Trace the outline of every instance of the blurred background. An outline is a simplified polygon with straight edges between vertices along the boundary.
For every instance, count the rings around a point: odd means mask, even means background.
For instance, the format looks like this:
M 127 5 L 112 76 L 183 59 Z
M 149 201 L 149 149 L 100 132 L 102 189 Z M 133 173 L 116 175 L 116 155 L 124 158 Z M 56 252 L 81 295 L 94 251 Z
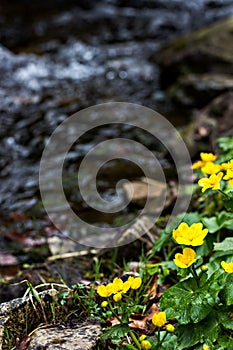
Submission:
M 79 110 L 97 104 L 112 101 L 122 101 L 140 104 L 158 111 L 181 130 L 193 157 L 202 141 L 207 140 L 208 150 L 212 150 L 215 136 L 222 135 L 232 130 L 233 51 L 232 46 L 233 26 L 232 22 L 233 8 L 232 0 L 197 0 L 193 1 L 177 0 L 51 0 L 44 1 L 13 0 L 0 0 L 0 213 L 2 241 L 1 249 L 6 249 L 6 244 L 13 241 L 25 242 L 26 237 L 35 232 L 35 218 L 40 220 L 39 226 L 51 229 L 45 219 L 38 189 L 38 168 L 43 149 L 49 136 L 62 121 Z M 73 207 L 92 222 L 112 223 L 117 217 L 100 215 L 86 207 L 77 191 L 72 191 L 76 184 L 78 164 L 87 151 L 98 141 L 120 136 L 133 139 L 146 145 L 156 154 L 169 180 L 175 178 L 171 160 L 161 144 L 139 130 L 126 126 L 114 125 L 85 135 L 79 143 L 73 147 L 67 160 L 64 181 L 66 192 Z M 115 193 L 114 184 L 123 175 L 131 179 L 144 175 L 132 164 L 126 168 L 124 164 L 111 162 L 100 174 L 99 189 L 106 198 L 114 198 Z M 129 212 L 139 208 L 131 206 Z M 209 105 L 214 99 L 213 108 Z

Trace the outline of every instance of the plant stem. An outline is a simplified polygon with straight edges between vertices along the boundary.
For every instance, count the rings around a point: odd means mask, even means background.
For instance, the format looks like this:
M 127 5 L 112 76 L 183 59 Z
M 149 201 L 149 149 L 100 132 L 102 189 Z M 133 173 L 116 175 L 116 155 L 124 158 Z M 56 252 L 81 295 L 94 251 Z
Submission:
M 132 330 L 130 330 L 129 333 L 135 344 L 139 350 L 141 350 L 141 346 L 136 337 Z
M 200 287 L 199 283 L 199 279 L 195 269 L 193 265 L 191 267 L 191 271 L 195 280 L 196 280 L 197 285 L 198 289 Z
M 168 332 L 166 332 L 161 340 L 160 344 L 162 344 L 168 334 Z
M 157 334 L 158 344 L 156 345 L 160 345 L 160 328 L 158 328 L 158 336 Z
M 108 302 L 111 311 L 114 316 L 116 317 L 118 321 L 122 324 L 122 321 L 114 310 L 112 305 L 109 299 L 109 304 Z
M 221 190 L 218 190 L 218 191 L 228 198 L 230 198 L 226 193 Z

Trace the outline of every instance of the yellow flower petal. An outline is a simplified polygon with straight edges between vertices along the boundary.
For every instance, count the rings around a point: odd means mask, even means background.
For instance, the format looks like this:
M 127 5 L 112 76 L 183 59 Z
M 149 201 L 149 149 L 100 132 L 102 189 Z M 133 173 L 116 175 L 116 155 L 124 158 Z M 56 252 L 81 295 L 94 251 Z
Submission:
M 152 322 L 155 326 L 160 327 L 162 327 L 166 322 L 166 313 L 164 312 L 158 312 L 160 313 L 155 313 L 152 318 Z
M 134 279 L 131 283 L 131 288 L 136 290 L 137 289 L 141 286 L 142 282 L 142 279 L 139 277 L 138 277 L 134 278 Z
M 98 285 L 97 292 L 101 297 L 108 297 L 112 294 L 111 290 L 109 290 L 107 286 L 103 285 L 100 285 L 99 287 Z
M 217 174 L 213 174 L 208 178 L 201 178 L 198 182 L 198 184 L 202 187 L 202 192 L 206 192 L 204 191 L 210 188 L 213 190 L 219 190 L 220 188 L 220 182 L 223 176 L 223 174 L 224 173 L 220 172 L 216 175 Z
M 103 301 L 101 304 L 101 307 L 105 308 L 108 304 L 108 302 L 107 301 Z
M 201 166 L 201 171 L 206 174 L 211 175 L 211 174 L 215 174 L 221 171 L 222 166 L 218 164 L 214 164 L 213 162 L 206 162 L 202 168 Z
M 167 324 L 169 325 L 166 325 L 166 330 L 169 332 L 173 333 L 175 331 L 175 327 L 171 324 Z
M 229 273 L 233 273 L 233 261 L 229 262 L 231 263 L 225 263 L 227 262 L 223 261 L 221 263 L 222 268 L 226 271 L 225 272 Z
M 116 293 L 118 294 L 113 295 L 113 299 L 115 302 L 119 302 L 122 298 L 122 294 L 120 293 Z
M 203 227 L 202 223 L 193 223 L 190 227 L 185 223 L 181 223 L 176 230 L 173 230 L 173 237 L 179 245 L 180 244 L 194 246 L 198 246 L 203 244 L 203 241 L 208 232 L 208 229 L 202 229 Z
M 141 345 L 142 350 L 148 350 L 152 348 L 152 347 L 151 343 L 147 340 L 142 340 Z
M 201 168 L 204 166 L 205 162 L 201 161 L 197 161 L 197 162 L 193 164 L 191 168 L 194 170 L 200 169 Z
M 174 259 L 173 260 L 176 265 L 181 268 L 187 268 L 193 264 L 196 260 L 196 254 L 194 250 L 190 248 L 184 248 L 183 250 L 183 254 L 179 253 L 176 254 Z
M 217 157 L 212 153 L 207 153 L 201 152 L 200 155 L 201 160 L 205 162 L 211 162 L 215 161 Z

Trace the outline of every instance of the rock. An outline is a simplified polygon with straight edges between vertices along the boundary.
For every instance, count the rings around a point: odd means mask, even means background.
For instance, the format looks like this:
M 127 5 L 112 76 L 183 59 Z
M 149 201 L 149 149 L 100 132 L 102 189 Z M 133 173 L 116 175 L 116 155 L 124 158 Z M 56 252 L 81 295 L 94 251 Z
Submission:
M 162 49 L 157 57 L 157 61 L 160 65 L 162 69 L 161 78 L 161 83 L 164 88 L 167 89 L 171 97 L 177 102 L 184 105 L 202 107 L 221 93 L 232 90 L 233 86 L 233 81 L 232 77 L 233 73 L 233 17 L 230 17 L 206 28 L 186 36 L 178 38 Z
M 127 182 L 123 184 L 123 187 L 125 191 L 126 195 L 129 200 L 130 198 L 132 202 L 143 207 L 145 205 L 147 198 L 151 200 L 152 199 L 160 198 L 163 194 L 166 189 L 166 184 L 152 179 L 149 179 L 142 178 L 141 181 Z M 148 183 L 147 182 L 148 179 Z
M 209 138 L 212 144 L 213 145 L 218 137 L 231 136 L 233 135 L 233 92 L 229 92 L 219 96 L 212 101 L 205 107 L 196 114 L 194 123 L 195 127 L 195 138 L 197 142 L 204 138 Z
M 67 320 L 69 314 L 70 316 L 74 311 L 78 313 L 82 311 L 81 306 L 77 304 L 72 290 L 64 286 L 62 292 L 66 292 L 64 302 L 60 303 L 58 290 L 53 289 L 38 293 L 35 299 L 35 291 L 32 291 L 30 296 L 26 298 L 20 298 L 1 304 L 0 309 L 0 350 L 10 349 L 17 341 L 17 348 L 24 348 L 21 343 L 29 343 L 28 349 L 32 350 L 39 349 L 78 349 L 87 350 L 95 348 L 98 338 L 101 334 L 101 328 L 98 322 L 88 319 L 82 322 L 76 318 Z M 41 327 L 42 322 L 45 326 Z
M 87 350 L 96 349 L 96 345 L 98 338 L 101 334 L 101 328 L 99 323 L 95 323 L 90 321 L 84 322 L 77 322 L 76 324 L 68 325 L 61 325 L 49 326 L 46 328 L 36 330 L 33 334 L 29 345 L 27 349 L 30 350 L 46 349 L 49 350 L 59 349 L 76 350 Z
M 220 94 L 229 91 L 233 90 L 233 79 L 230 75 L 224 74 L 220 74 L 209 73 L 205 74 L 189 74 L 180 77 L 177 81 L 172 87 L 168 89 L 168 93 L 172 100 L 180 105 L 200 107 L 205 106 L 206 102 L 211 100 Z

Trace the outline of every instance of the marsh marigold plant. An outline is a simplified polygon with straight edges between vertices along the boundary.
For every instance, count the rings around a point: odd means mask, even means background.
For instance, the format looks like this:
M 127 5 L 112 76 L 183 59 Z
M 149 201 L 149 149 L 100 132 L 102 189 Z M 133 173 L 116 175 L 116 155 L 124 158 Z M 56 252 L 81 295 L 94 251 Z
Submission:
M 229 262 L 231 263 L 225 263 L 227 262 L 223 261 L 221 263 L 222 268 L 226 271 L 225 272 L 229 273 L 233 273 L 233 261 Z
M 155 313 L 152 318 L 152 323 L 157 327 L 161 327 L 165 325 L 166 321 L 166 313 L 162 311 L 163 312 Z
M 201 178 L 198 182 L 198 183 L 202 188 L 202 192 L 204 192 L 208 189 L 216 190 L 220 190 L 220 183 L 222 179 L 223 175 L 223 172 L 219 172 L 216 176 L 216 174 L 212 174 L 209 178 Z
M 173 260 L 176 265 L 177 266 L 181 268 L 187 268 L 192 265 L 192 264 L 196 262 L 196 253 L 193 249 L 189 248 L 184 248 L 183 250 L 183 254 L 179 253 L 176 254 L 174 259 Z
M 208 229 L 203 229 L 203 227 L 202 223 L 194 223 L 190 226 L 188 226 L 188 224 L 184 222 L 182 222 L 178 227 L 177 229 L 173 230 L 172 236 L 177 243 L 180 244 L 191 246 L 199 246 L 201 245 L 205 242 L 203 241 L 206 236 L 208 232 Z

